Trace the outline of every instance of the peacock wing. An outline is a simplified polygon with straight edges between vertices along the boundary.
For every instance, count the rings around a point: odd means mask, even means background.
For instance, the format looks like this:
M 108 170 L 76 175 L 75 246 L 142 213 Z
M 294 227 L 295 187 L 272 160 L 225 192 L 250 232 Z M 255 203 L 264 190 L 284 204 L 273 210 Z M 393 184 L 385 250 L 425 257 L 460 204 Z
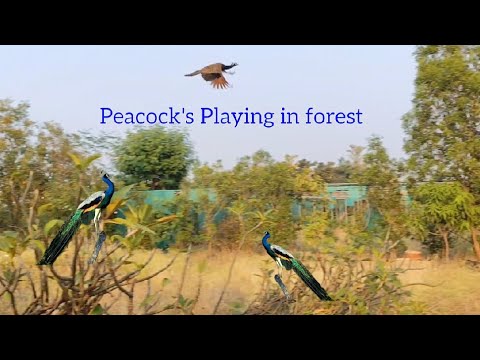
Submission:
M 213 87 L 219 89 L 225 89 L 229 87 L 229 83 L 227 81 L 223 76 L 224 75 L 220 75 L 220 76 L 211 82 Z
M 207 74 L 202 74 L 202 78 L 206 81 L 212 81 L 216 79 L 217 79 L 222 76 L 220 73 L 205 73 Z
M 291 270 L 292 268 L 292 259 L 294 259 L 294 256 L 290 253 L 278 245 L 272 245 L 271 248 L 272 250 L 275 254 L 280 260 L 282 264 L 285 268 L 287 270 Z
M 223 65 L 220 63 L 217 63 L 213 64 L 206 66 L 200 70 L 202 74 L 215 73 L 222 73 L 222 69 Z
M 77 208 L 77 209 L 81 209 L 85 212 L 91 211 L 92 210 L 99 206 L 101 202 L 105 196 L 105 194 L 103 191 L 99 191 L 92 194 L 80 204 Z

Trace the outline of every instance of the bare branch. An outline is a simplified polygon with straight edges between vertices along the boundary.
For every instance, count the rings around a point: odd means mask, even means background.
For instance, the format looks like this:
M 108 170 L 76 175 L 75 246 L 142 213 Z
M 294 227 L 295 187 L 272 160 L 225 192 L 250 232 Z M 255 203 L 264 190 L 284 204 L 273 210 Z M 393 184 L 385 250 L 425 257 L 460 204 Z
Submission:
M 109 266 L 109 271 L 111 275 L 116 287 L 122 292 L 130 298 L 132 296 L 130 292 L 123 288 L 120 283 L 116 277 L 114 272 L 112 268 L 110 267 Z
M 241 242 L 240 243 L 234 255 L 234 257 L 230 266 L 226 282 L 225 283 L 219 298 L 214 308 L 213 314 L 215 315 L 217 312 L 221 302 L 223 298 L 232 276 L 234 266 L 238 255 L 245 241 L 248 234 L 254 231 L 258 228 L 263 224 L 263 221 L 260 221 L 260 222 L 249 230 L 250 231 L 245 232 Z
M 190 243 L 187 251 L 185 263 L 182 272 L 181 279 L 179 287 L 177 294 L 177 298 L 175 303 L 175 307 L 178 307 L 179 299 L 182 293 L 182 291 L 186 275 L 186 273 L 190 257 L 191 249 L 191 243 Z
M 137 280 L 137 283 L 143 282 L 147 280 L 149 280 L 158 275 L 169 268 L 174 262 L 178 255 L 178 252 L 167 265 L 163 268 L 152 274 L 141 279 Z

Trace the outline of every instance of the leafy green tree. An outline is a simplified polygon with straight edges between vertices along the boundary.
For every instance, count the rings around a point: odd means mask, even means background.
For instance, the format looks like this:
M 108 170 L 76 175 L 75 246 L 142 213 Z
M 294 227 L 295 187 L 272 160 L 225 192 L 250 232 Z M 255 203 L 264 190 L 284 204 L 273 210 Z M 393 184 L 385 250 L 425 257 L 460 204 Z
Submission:
M 363 152 L 365 151 L 365 147 L 357 145 L 350 145 L 348 150 L 347 151 L 349 154 L 350 160 L 349 160 L 352 166 L 354 172 L 359 172 L 363 169 L 364 165 Z
M 405 216 L 405 210 L 401 190 L 401 185 L 397 173 L 397 168 L 395 163 L 389 156 L 386 149 L 383 144 L 381 137 L 374 135 L 368 140 L 367 151 L 363 159 L 363 165 L 361 171 L 355 174 L 355 180 L 368 186 L 367 197 L 370 208 L 381 215 L 381 227 L 384 232 L 384 236 L 387 242 L 394 241 L 400 241 L 406 233 Z
M 67 216 L 78 204 L 82 197 L 90 195 L 86 187 L 93 186 L 102 186 L 98 168 L 92 166 L 88 168 L 81 169 L 72 160 L 72 156 L 79 157 L 84 153 L 83 149 L 74 146 L 69 135 L 57 124 L 50 122 L 38 124 L 28 118 L 29 104 L 20 102 L 16 106 L 12 100 L 0 100 L 0 228 L 14 229 L 24 227 L 30 215 L 29 210 L 35 200 L 38 206 L 46 205 L 42 208 L 42 214 L 39 218 L 41 222 L 46 221 L 50 218 Z M 89 159 L 89 163 L 98 157 L 94 156 Z M 37 190 L 39 195 L 33 196 Z
M 446 260 L 448 261 L 449 257 L 450 249 L 449 239 L 452 234 L 457 234 L 462 231 L 468 230 L 471 219 L 480 215 L 479 207 L 475 205 L 475 198 L 459 184 L 460 183 L 428 183 L 420 185 L 414 192 L 414 202 L 412 206 L 412 222 L 420 235 L 425 239 L 430 234 L 439 237 L 443 240 Z
M 407 136 L 404 148 L 410 156 L 407 163 L 412 182 L 427 181 L 459 181 L 475 198 L 475 203 L 480 205 L 480 46 L 427 45 L 418 47 L 415 54 L 418 66 L 416 81 L 416 87 L 412 110 L 404 116 L 403 123 Z M 480 225 L 478 219 L 472 219 L 470 226 L 473 248 L 478 259 L 480 259 L 480 245 L 477 238 Z
M 188 137 L 187 133 L 176 130 L 166 130 L 161 127 L 146 129 L 142 129 L 135 132 L 130 132 L 126 137 L 116 148 L 116 164 L 118 169 L 124 176 L 126 184 L 131 184 L 141 182 L 147 182 L 152 190 L 159 189 L 178 189 L 183 178 L 187 175 L 189 168 L 192 163 L 193 149 Z
M 324 182 L 329 183 L 341 183 L 352 182 L 351 175 L 352 177 L 352 164 L 347 160 L 340 158 L 338 164 L 334 162 L 313 162 L 306 159 L 302 159 L 296 163 L 299 168 L 305 168 L 312 169 L 316 174 L 322 178 Z
M 199 209 L 204 216 L 205 226 L 203 230 L 209 233 L 208 237 L 210 245 L 212 237 L 223 242 L 227 241 L 231 243 L 240 241 L 241 228 L 246 229 L 254 228 L 258 221 L 258 214 L 268 214 L 267 220 L 262 223 L 266 228 L 258 230 L 257 236 L 267 228 L 275 235 L 276 243 L 292 242 L 295 238 L 295 231 L 298 226 L 292 214 L 292 207 L 295 201 L 300 200 L 303 195 L 322 195 L 325 190 L 324 181 L 311 169 L 297 166 L 295 157 L 288 156 L 282 161 L 275 161 L 268 152 L 261 150 L 249 156 L 242 157 L 231 170 L 225 170 L 220 162 L 213 165 L 197 165 L 193 170 L 194 177 L 187 187 L 197 189 L 209 189 L 214 195 L 214 199 L 208 199 L 204 196 Z M 220 224 L 215 224 L 214 219 L 223 211 L 227 216 Z M 239 207 L 242 209 L 242 217 L 237 215 Z

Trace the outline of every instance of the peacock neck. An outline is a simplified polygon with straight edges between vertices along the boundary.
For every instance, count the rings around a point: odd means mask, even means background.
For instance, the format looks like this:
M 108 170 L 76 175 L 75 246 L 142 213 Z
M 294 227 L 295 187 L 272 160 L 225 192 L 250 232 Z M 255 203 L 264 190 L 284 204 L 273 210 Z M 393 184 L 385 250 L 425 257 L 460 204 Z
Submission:
M 268 239 L 270 236 L 269 234 L 265 234 L 262 240 L 262 244 L 267 251 L 270 249 L 271 244 L 269 242 L 268 244 Z
M 108 177 L 104 176 L 103 175 L 102 179 L 108 186 L 107 190 L 105 192 L 106 198 L 109 198 L 113 195 L 114 191 L 114 184 Z

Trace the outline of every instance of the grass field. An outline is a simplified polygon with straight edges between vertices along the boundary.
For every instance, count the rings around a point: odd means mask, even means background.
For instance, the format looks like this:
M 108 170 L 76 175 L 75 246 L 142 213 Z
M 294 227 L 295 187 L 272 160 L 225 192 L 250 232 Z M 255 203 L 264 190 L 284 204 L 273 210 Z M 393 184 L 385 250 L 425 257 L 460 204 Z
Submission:
M 399 265 L 409 270 L 400 275 L 403 285 L 423 283 L 431 286 L 415 285 L 408 288 L 412 293 L 412 299 L 425 303 L 425 314 L 480 314 L 480 271 L 465 266 L 463 262 L 451 261 L 448 265 L 437 261 L 418 261 L 398 259 Z M 185 299 L 195 299 L 198 295 L 198 300 L 193 309 L 187 309 L 184 313 L 211 314 L 219 298 L 228 275 L 229 268 L 234 255 L 233 252 L 214 252 L 207 262 L 207 251 L 200 250 L 191 252 L 181 292 Z M 218 309 L 217 314 L 232 314 L 240 312 L 253 300 L 261 285 L 262 278 L 254 275 L 262 273 L 262 266 L 275 270 L 275 265 L 269 257 L 263 254 L 245 251 L 240 253 L 233 269 L 233 273 L 222 302 Z M 161 296 L 157 306 L 161 308 L 174 302 L 180 290 L 182 275 L 185 268 L 186 253 L 180 253 L 172 266 L 151 281 L 151 293 Z M 143 271 L 147 274 L 166 265 L 177 252 L 171 251 L 166 254 L 158 251 L 153 260 Z M 141 313 L 139 309 L 147 290 L 147 283 L 142 283 L 135 290 L 134 305 L 136 313 Z M 118 302 L 111 307 L 110 314 L 125 314 L 127 310 L 127 300 L 121 297 Z M 0 314 L 10 314 L 7 298 L 4 295 L 0 301 Z M 138 251 L 135 256 L 138 261 L 145 259 L 149 253 L 145 251 Z M 33 257 L 25 256 L 24 260 L 27 266 L 33 266 Z M 59 261 L 59 265 L 68 260 L 70 254 L 66 253 Z M 162 314 L 179 313 L 179 311 L 167 310 Z M 111 298 L 105 297 L 101 304 L 110 302 Z M 315 270 L 314 274 L 321 280 L 321 273 Z

